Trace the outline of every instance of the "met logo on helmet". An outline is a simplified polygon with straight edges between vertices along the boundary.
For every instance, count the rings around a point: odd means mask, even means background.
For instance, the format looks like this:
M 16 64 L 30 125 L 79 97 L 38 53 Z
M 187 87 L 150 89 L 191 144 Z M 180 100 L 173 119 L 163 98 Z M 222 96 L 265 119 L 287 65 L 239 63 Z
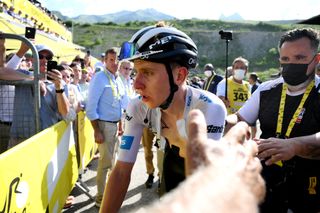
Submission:
M 151 50 L 156 47 L 160 45 L 162 45 L 168 43 L 171 39 L 172 41 L 172 36 L 167 36 L 165 37 L 164 37 L 159 40 L 158 40 L 152 44 L 149 45 L 149 49 Z

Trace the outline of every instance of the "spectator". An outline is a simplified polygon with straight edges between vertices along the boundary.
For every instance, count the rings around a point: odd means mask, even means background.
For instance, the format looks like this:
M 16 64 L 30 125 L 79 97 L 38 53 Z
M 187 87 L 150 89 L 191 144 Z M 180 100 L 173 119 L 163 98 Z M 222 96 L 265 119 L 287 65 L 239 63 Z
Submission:
M 257 89 L 259 84 L 261 83 L 259 79 L 257 74 L 254 72 L 252 73 L 250 73 L 249 78 L 249 80 L 248 80 L 251 87 L 251 94 L 253 94 L 253 92 Z
M 77 86 L 71 83 L 72 69 L 67 65 L 58 65 L 56 69 L 57 70 L 61 73 L 62 77 L 62 78 L 66 84 L 65 89 L 66 87 L 66 91 L 65 91 L 69 101 L 70 106 L 78 112 L 80 111 L 81 107 L 80 105 L 82 100 L 82 97 L 79 91 Z
M 33 69 L 33 62 L 32 64 L 33 60 L 32 54 L 28 53 L 27 53 L 23 56 L 25 57 L 25 61 L 27 68 L 27 70 L 32 71 Z
M 91 60 L 92 58 L 90 54 L 90 51 L 88 51 L 84 58 L 84 67 L 81 68 L 85 68 L 88 72 L 93 74 L 94 72 L 93 65 L 92 67 Z
M 225 91 L 226 85 L 226 79 L 222 80 L 218 85 L 217 90 L 217 95 L 225 104 L 227 108 L 229 114 L 235 113 L 245 102 L 250 96 L 251 95 L 250 91 L 250 87 L 248 82 L 244 80 L 245 76 L 248 71 L 248 67 L 249 63 L 245 58 L 239 57 L 235 59 L 234 60 L 232 64 L 232 69 L 233 75 L 227 79 L 227 83 L 228 87 L 227 90 L 227 94 L 225 94 L 226 90 Z
M 200 80 L 199 77 L 195 76 L 194 75 L 191 79 L 191 81 L 190 86 L 198 89 L 201 89 L 201 85 L 199 83 Z
M 73 81 L 71 83 L 76 87 L 78 95 L 79 95 L 78 99 L 80 103 L 82 109 L 83 108 L 85 107 L 85 101 L 83 95 L 83 94 L 87 96 L 86 91 L 82 91 L 82 87 L 80 85 L 80 80 L 82 77 L 82 70 L 80 64 L 75 62 L 72 62 L 70 66 L 71 70 L 72 69 L 70 76 L 73 76 Z M 68 67 L 70 67 L 69 66 L 65 65 Z
M 79 86 L 80 86 L 81 93 L 83 100 L 83 101 L 85 107 L 87 102 L 88 96 L 89 87 L 88 76 L 88 71 L 86 69 L 82 69 L 81 71 L 82 75 L 81 73 L 81 78 L 79 82 Z
M 65 89 L 61 73 L 56 70 L 52 70 L 46 74 L 54 80 L 45 82 L 43 76 L 40 83 L 40 87 L 42 92 L 40 111 L 40 124 L 42 129 L 49 127 L 62 119 L 69 121 L 75 119 L 76 115 L 74 109 L 72 109 L 64 92 Z M 9 147 L 12 147 L 36 133 L 35 118 L 33 90 L 32 86 L 23 84 L 15 86 L 15 90 L 14 113 L 10 135 Z M 47 61 L 52 59 L 53 55 L 52 50 L 44 45 L 36 45 L 40 61 L 40 71 L 44 77 L 45 75 Z M 22 42 L 20 49 L 11 59 L 6 66 L 15 69 L 18 67 L 22 57 L 28 51 L 29 47 Z M 22 77 L 21 80 L 33 75 L 33 74 L 28 71 L 23 71 L 27 77 Z M 13 71 L 11 75 L 14 75 Z
M 100 61 L 97 61 L 94 66 L 95 73 L 100 72 L 98 71 L 102 71 L 105 66 L 105 62 L 104 64 L 105 58 L 105 53 L 101 53 L 100 57 Z
M 0 85 L 0 154 L 8 149 L 8 144 L 10 137 L 10 135 L 9 135 L 12 122 L 13 113 L 14 99 L 14 86 L 8 85 Z M 4 68 L 5 66 L 5 41 L 4 39 L 0 39 L 0 68 Z
M 211 63 L 204 65 L 204 73 L 207 78 L 207 80 L 205 81 L 203 89 L 208 91 L 214 94 L 216 94 L 217 88 L 217 84 L 218 86 L 219 82 L 223 80 L 223 77 L 217 74 L 216 73 L 212 64 Z
M 127 99 L 124 104 L 124 109 L 126 110 L 129 100 L 129 99 L 134 98 L 135 94 L 136 95 L 133 88 L 133 82 L 130 76 L 133 70 L 133 63 L 127 60 L 122 60 L 119 67 L 119 75 L 121 79 L 125 89 Z
M 118 140 L 118 135 L 122 135 L 122 124 L 121 120 L 123 108 L 123 101 L 126 95 L 121 79 L 116 73 L 118 69 L 117 52 L 113 49 L 108 49 L 106 52 L 105 63 L 107 68 L 102 72 L 96 73 L 91 81 L 89 88 L 88 100 L 86 108 L 87 115 L 92 125 L 94 132 L 95 141 L 98 145 L 98 149 L 100 154 L 97 171 L 97 192 L 95 205 L 99 207 L 101 203 L 107 175 L 109 169 L 112 169 L 113 165 L 115 146 Z
M 148 177 L 145 183 L 146 188 L 151 188 L 153 184 L 154 180 L 154 176 L 155 168 L 153 164 L 153 153 L 152 149 L 153 145 L 153 141 L 155 137 L 154 133 L 149 129 L 148 128 L 144 128 L 143 130 L 142 139 L 142 144 L 144 148 L 144 152 L 146 167 L 146 169 Z M 158 189 L 160 186 L 161 185 L 158 185 Z M 160 184 L 160 179 L 159 182 Z

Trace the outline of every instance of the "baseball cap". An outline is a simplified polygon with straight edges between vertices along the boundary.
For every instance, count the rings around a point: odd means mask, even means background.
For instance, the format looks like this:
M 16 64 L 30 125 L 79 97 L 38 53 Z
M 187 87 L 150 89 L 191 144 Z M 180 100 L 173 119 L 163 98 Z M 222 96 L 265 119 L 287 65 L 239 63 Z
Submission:
M 208 70 L 213 71 L 214 69 L 213 65 L 210 63 L 206 64 L 205 63 L 204 70 Z
M 44 51 L 45 50 L 49 52 L 52 56 L 54 55 L 53 51 L 47 46 L 42 44 L 37 44 L 39 45 L 35 45 L 36 48 L 38 52 Z
M 105 57 L 105 53 L 101 53 L 101 57 Z
M 27 53 L 26 52 L 24 56 L 27 58 L 32 58 L 32 54 L 28 52 Z

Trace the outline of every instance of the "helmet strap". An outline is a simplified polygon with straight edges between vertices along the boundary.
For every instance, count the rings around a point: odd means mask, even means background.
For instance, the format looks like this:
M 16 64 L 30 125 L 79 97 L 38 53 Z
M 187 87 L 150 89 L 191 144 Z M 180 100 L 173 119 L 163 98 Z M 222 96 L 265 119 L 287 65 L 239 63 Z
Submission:
M 174 82 L 172 69 L 170 65 L 170 63 L 166 63 L 163 65 L 165 65 L 167 73 L 169 78 L 170 92 L 169 96 L 168 97 L 165 102 L 160 105 L 159 107 L 164 110 L 165 110 L 169 107 L 172 102 L 174 95 L 174 94 L 178 89 L 178 87 Z

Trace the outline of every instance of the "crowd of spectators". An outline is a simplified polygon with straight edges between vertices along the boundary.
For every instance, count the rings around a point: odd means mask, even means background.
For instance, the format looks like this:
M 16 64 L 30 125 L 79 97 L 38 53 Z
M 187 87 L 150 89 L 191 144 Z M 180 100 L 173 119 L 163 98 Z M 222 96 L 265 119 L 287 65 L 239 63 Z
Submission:
M 27 27 L 32 27 L 37 29 L 38 30 L 48 34 L 65 40 L 65 36 L 60 34 L 53 29 L 50 29 L 50 27 L 45 25 L 45 24 L 36 18 L 31 15 L 33 14 L 22 13 L 21 9 L 17 9 L 12 6 L 9 7 L 6 3 L 0 0 L 0 13 L 3 13 L 5 16 L 10 17 L 16 22 L 24 25 Z M 29 1 L 33 4 L 41 11 L 42 11 L 44 16 L 48 16 L 53 21 L 58 23 L 62 26 L 67 29 L 65 23 L 53 13 L 46 8 L 42 6 L 40 2 L 36 1 Z
M 40 89 L 41 95 L 40 118 L 41 130 L 50 126 L 63 119 L 69 121 L 75 120 L 76 112 L 85 109 L 88 93 L 89 84 L 93 71 L 85 59 L 75 56 L 74 60 L 69 62 L 63 61 L 51 70 L 47 71 L 47 64 L 52 61 L 54 54 L 50 47 L 43 45 L 35 45 L 37 50 L 40 64 Z M 34 97 L 33 88 L 30 83 L 26 85 L 22 83 L 14 86 L 4 85 L 0 85 L 0 101 L 1 107 L 0 123 L 7 127 L 8 131 L 3 132 L 0 136 L 1 142 L 3 146 L 0 153 L 30 137 L 36 133 L 34 104 L 36 100 Z M 18 51 L 14 54 L 5 55 L 5 39 L 1 39 L 0 45 L 1 65 L 0 79 L 5 80 L 33 80 L 33 59 L 31 54 L 27 52 L 29 47 L 23 43 Z

